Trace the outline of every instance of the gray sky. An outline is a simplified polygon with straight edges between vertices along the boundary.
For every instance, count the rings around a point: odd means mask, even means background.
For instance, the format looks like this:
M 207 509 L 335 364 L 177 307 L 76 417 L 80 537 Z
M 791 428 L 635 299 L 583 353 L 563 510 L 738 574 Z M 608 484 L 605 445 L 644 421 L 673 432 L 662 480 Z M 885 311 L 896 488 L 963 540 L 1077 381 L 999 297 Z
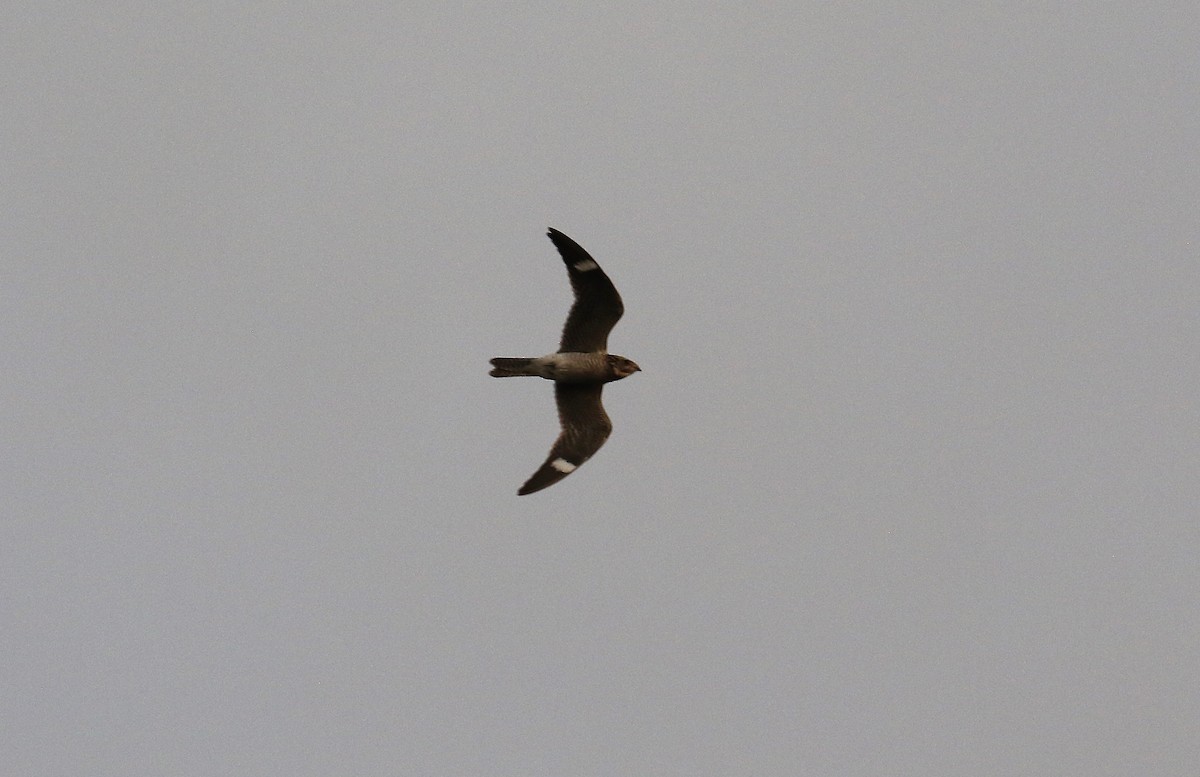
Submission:
M 884 11 L 860 4 L 597 4 L 281 3 L 35 3 L 7 15 L 0 42 L 2 191 L 3 536 L 0 540 L 0 756 L 9 775 L 1056 775 L 1193 775 L 1200 756 L 1200 251 L 1200 16 L 1191 4 L 925 3 Z M 549 383 L 487 378 L 487 358 L 553 351 L 571 294 L 545 227 L 567 232 L 602 262 L 628 308 L 610 343 L 645 370 L 605 391 L 615 434 L 588 465 L 545 493 L 515 497 L 557 434 Z

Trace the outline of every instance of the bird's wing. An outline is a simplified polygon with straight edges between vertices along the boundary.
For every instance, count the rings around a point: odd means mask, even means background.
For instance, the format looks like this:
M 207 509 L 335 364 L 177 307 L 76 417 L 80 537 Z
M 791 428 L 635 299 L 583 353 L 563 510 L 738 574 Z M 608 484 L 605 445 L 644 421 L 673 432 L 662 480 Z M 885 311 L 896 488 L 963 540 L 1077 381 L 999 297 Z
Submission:
M 546 488 L 564 478 L 591 457 L 606 441 L 612 430 L 612 424 L 602 405 L 601 398 L 603 384 L 581 384 L 555 383 L 555 392 L 561 428 L 561 432 L 544 463 L 518 491 L 519 495 L 529 494 Z
M 566 321 L 562 335 L 559 352 L 591 352 L 607 350 L 607 336 L 623 314 L 623 303 L 611 281 L 591 256 L 573 240 L 551 227 L 547 234 L 558 250 L 567 268 L 575 299 Z

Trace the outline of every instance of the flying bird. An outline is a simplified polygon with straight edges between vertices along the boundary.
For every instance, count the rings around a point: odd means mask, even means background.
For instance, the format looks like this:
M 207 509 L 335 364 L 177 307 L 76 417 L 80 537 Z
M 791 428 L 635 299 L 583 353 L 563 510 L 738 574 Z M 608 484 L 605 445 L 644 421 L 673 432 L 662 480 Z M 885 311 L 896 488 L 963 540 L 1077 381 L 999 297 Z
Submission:
M 554 381 L 556 401 L 561 431 L 544 463 L 518 491 L 519 495 L 530 494 L 553 485 L 574 471 L 599 450 L 611 433 L 612 424 L 602 405 L 601 395 L 604 384 L 627 377 L 641 368 L 631 359 L 607 353 L 607 337 L 624 312 L 622 300 L 608 277 L 593 258 L 573 240 L 551 227 L 547 234 L 558 250 L 566 266 L 575 298 L 562 333 L 559 350 L 555 353 L 535 358 L 492 358 L 490 375 L 494 377 L 535 376 Z

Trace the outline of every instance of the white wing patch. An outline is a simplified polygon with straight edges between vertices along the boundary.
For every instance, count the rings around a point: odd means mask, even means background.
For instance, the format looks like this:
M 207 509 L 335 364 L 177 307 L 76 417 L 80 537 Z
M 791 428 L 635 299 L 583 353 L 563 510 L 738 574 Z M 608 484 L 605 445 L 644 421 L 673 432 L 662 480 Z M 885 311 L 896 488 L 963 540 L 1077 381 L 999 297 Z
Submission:
M 565 474 L 569 474 L 577 468 L 577 465 L 573 464 L 561 457 L 550 462 L 550 466 L 556 470 Z
M 596 269 L 598 269 L 598 265 L 594 260 L 590 259 L 584 259 L 574 264 L 574 269 L 579 272 L 584 272 Z

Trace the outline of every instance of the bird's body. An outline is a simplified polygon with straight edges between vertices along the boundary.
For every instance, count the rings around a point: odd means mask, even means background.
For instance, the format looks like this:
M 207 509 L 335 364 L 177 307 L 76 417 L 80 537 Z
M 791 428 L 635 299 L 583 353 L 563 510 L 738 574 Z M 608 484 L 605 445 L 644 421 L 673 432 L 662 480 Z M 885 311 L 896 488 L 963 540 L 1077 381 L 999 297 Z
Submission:
M 623 362 L 630 362 L 622 357 L 597 352 L 591 353 L 568 352 L 551 354 L 534 358 L 497 358 L 491 360 L 493 368 L 490 374 L 494 377 L 535 376 L 563 383 L 605 383 L 625 377 L 633 371 L 623 370 Z
M 604 443 L 613 428 L 601 402 L 603 384 L 624 378 L 641 369 L 627 358 L 607 353 L 607 336 L 623 313 L 623 304 L 614 286 L 592 257 L 572 240 L 557 230 L 550 229 L 548 235 L 558 249 L 567 268 L 575 298 L 562 334 L 559 351 L 542 357 L 526 358 L 497 357 L 491 360 L 493 377 L 535 376 L 554 381 L 561 432 L 545 462 L 517 493 L 522 495 L 543 489 L 561 480 L 592 456 Z

